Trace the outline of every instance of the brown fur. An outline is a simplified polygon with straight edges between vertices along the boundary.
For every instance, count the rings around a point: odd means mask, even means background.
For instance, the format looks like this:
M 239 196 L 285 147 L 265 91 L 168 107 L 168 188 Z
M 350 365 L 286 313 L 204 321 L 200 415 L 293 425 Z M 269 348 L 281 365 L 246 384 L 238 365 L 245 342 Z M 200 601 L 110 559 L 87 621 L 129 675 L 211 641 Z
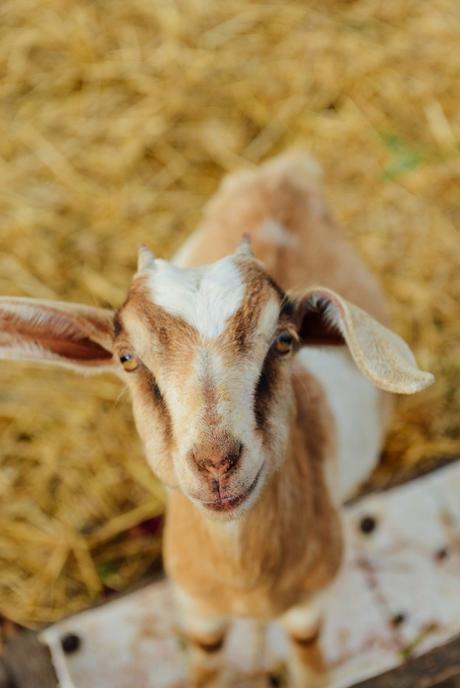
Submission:
M 64 359 L 81 363 L 86 366 L 94 367 L 111 363 L 113 356 L 111 349 L 112 343 L 112 317 L 110 311 L 88 307 L 61 303 L 41 302 L 40 314 L 33 318 L 24 318 L 20 309 L 29 305 L 32 311 L 35 303 L 34 299 L 8 298 L 10 309 L 3 311 L 0 304 L 0 346 L 12 347 L 20 342 L 39 347 L 48 352 Z M 18 311 L 9 310 L 15 305 L 20 306 Z
M 245 613 L 250 616 L 275 616 L 326 585 L 340 565 L 341 541 L 338 516 L 330 501 L 324 481 L 322 464 L 331 453 L 331 427 L 330 412 L 314 379 L 293 379 L 296 390 L 297 415 L 293 423 L 289 456 L 279 472 L 273 476 L 257 502 L 245 517 L 236 536 L 215 531 L 200 512 L 179 492 L 170 495 L 165 542 L 165 562 L 171 577 L 199 601 L 204 611 L 217 614 Z M 244 231 L 250 234 L 254 253 L 263 263 L 273 279 L 286 289 L 319 283 L 331 287 L 382 321 L 387 320 L 383 295 L 365 266 L 354 253 L 326 211 L 319 191 L 297 161 L 281 158 L 269 163 L 255 173 L 240 173 L 225 182 L 220 192 L 208 206 L 203 224 L 194 238 L 187 255 L 186 264 L 192 266 L 212 262 L 235 250 Z M 282 246 L 262 238 L 259 229 L 264 221 L 279 221 L 296 240 L 294 245 Z M 237 546 L 228 539 L 237 538 Z
M 170 576 L 193 600 L 197 611 L 210 616 L 244 615 L 269 619 L 301 604 L 326 587 L 334 576 L 341 562 L 342 544 L 339 514 L 331 503 L 324 477 L 324 462 L 335 456 L 331 414 L 319 385 L 306 372 L 292 376 L 297 411 L 292 421 L 290 448 L 286 461 L 266 485 L 258 500 L 232 532 L 211 523 L 177 490 L 170 495 L 164 546 L 165 564 Z M 320 283 L 335 290 L 383 322 L 387 319 L 384 296 L 365 266 L 354 253 L 326 211 L 320 194 L 311 178 L 307 178 L 300 162 L 281 158 L 266 165 L 255 174 L 243 173 L 232 177 L 208 206 L 203 224 L 192 241 L 184 264 L 191 266 L 212 262 L 234 251 L 243 231 L 250 234 L 255 255 L 261 260 L 272 278 L 286 290 Z M 294 672 L 301 677 L 298 685 L 305 685 L 302 666 L 312 684 L 322 685 L 325 668 L 316 637 L 314 642 L 305 645 L 293 644 L 291 661 Z M 263 427 L 270 409 L 270 385 L 276 385 L 277 364 L 264 370 L 268 379 L 260 378 L 255 410 L 258 425 Z M 280 245 L 261 236 L 260 228 L 264 221 L 278 221 L 293 238 L 292 244 Z M 382 394 L 382 425 L 389 418 L 389 397 Z M 233 340 L 244 351 L 244 340 L 239 333 Z M 251 325 L 246 316 L 244 330 Z
M 256 503 L 246 516 L 234 541 L 231 534 L 223 533 L 219 538 L 215 537 L 212 524 L 180 493 L 175 491 L 171 494 L 168 506 L 164 551 L 166 568 L 170 576 L 198 602 L 204 613 L 270 618 L 280 615 L 294 604 L 323 588 L 334 576 L 341 560 L 341 534 L 338 516 L 330 501 L 324 480 L 322 466 L 331 447 L 332 440 L 327 424 L 329 413 L 319 385 L 305 373 L 294 380 L 297 391 L 298 419 L 293 428 L 293 439 L 289 456 L 279 473 L 273 476 Z M 306 398 L 304 392 L 306 384 L 311 392 Z
M 245 297 L 241 306 L 234 315 L 229 318 L 225 330 L 218 339 L 230 356 L 234 356 L 236 352 L 244 355 L 248 349 L 258 318 L 263 307 L 269 298 L 275 293 L 281 302 L 284 295 L 282 291 L 268 276 L 264 269 L 251 259 L 239 259 L 239 268 L 246 286 Z
M 204 376 L 194 381 L 193 385 L 186 388 L 196 349 L 206 352 L 197 330 L 179 317 L 172 315 L 154 303 L 148 285 L 148 277 L 142 274 L 135 277 L 125 303 L 116 314 L 116 349 L 119 355 L 126 350 L 139 352 L 139 366 L 128 378 L 135 402 L 135 413 L 139 432 L 144 439 L 151 429 L 145 427 L 144 417 L 160 418 L 160 427 L 164 448 L 162 453 L 170 455 L 159 477 L 170 486 L 177 486 L 172 460 L 190 429 L 194 417 L 199 416 L 203 433 L 190 448 L 189 458 L 193 471 L 196 467 L 202 476 L 201 484 L 191 488 L 192 494 L 206 501 L 214 500 L 217 486 L 212 470 L 208 476 L 202 468 L 214 465 L 234 464 L 220 484 L 222 493 L 231 497 L 240 490 L 239 465 L 233 461 L 239 445 L 238 438 L 232 437 L 231 428 L 226 426 L 226 419 L 218 410 L 224 402 L 233 403 L 228 387 L 229 381 L 209 380 Z M 257 333 L 257 323 L 264 307 L 270 299 L 280 305 L 283 294 L 256 261 L 242 257 L 237 260 L 246 286 L 245 297 L 240 307 L 229 319 L 225 329 L 212 346 L 226 366 L 232 366 L 237 373 L 240 362 L 251 355 L 253 340 Z M 265 422 L 270 405 L 270 393 L 275 389 L 273 383 L 270 388 L 256 394 L 258 426 L 266 446 L 271 442 L 272 430 Z M 175 419 L 175 406 L 168 404 L 167 391 L 172 385 L 178 390 L 187 390 L 185 415 Z M 272 383 L 279 375 L 279 362 L 273 360 L 270 365 Z
M 170 494 L 165 541 L 165 565 L 172 579 L 191 595 L 204 614 L 223 615 L 242 614 L 265 618 L 277 616 L 325 587 L 335 574 L 341 559 L 341 539 L 338 513 L 331 503 L 324 477 L 324 462 L 334 456 L 331 414 L 318 383 L 310 375 L 296 372 L 292 376 L 296 413 L 292 420 L 289 454 L 281 468 L 270 477 L 257 501 L 233 529 L 214 524 L 180 492 L 175 490 Z M 277 293 L 283 300 L 283 292 L 276 283 L 287 289 L 311 283 L 320 283 L 333 288 L 380 319 L 385 319 L 385 305 L 380 291 L 364 266 L 352 251 L 324 208 L 321 196 L 314 183 L 294 162 L 287 166 L 282 159 L 267 165 L 252 176 L 245 173 L 233 177 L 209 205 L 204 222 L 188 255 L 187 265 L 197 265 L 214 261 L 235 249 L 244 230 L 250 233 L 255 254 L 269 270 L 270 276 L 255 262 L 242 257 L 239 262 L 248 286 L 243 305 L 229 321 L 220 343 L 229 355 L 244 354 L 258 313 L 269 294 Z M 121 321 L 134 317 L 155 331 L 162 366 L 173 367 L 180 386 L 180 369 L 187 370 L 187 344 L 197 336 L 191 327 L 151 303 L 144 278 L 140 276 L 134 282 L 127 301 L 119 316 Z M 269 441 L 270 435 L 266 423 L 280 372 L 279 363 L 269 351 L 258 385 L 255 402 L 256 423 Z M 269 240 L 259 232 L 264 221 L 278 221 L 295 241 L 284 245 Z M 213 426 L 214 389 L 203 391 L 209 426 Z

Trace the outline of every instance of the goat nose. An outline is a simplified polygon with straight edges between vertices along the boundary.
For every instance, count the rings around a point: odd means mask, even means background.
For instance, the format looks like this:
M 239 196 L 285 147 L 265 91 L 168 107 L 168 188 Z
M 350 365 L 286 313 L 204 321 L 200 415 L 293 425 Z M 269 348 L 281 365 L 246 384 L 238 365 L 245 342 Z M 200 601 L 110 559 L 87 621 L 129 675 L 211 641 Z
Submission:
M 223 450 L 216 447 L 212 447 L 204 445 L 196 447 L 192 450 L 192 458 L 200 472 L 206 474 L 210 477 L 218 480 L 231 473 L 238 465 L 243 449 L 243 444 L 236 442 L 231 447 L 227 447 Z

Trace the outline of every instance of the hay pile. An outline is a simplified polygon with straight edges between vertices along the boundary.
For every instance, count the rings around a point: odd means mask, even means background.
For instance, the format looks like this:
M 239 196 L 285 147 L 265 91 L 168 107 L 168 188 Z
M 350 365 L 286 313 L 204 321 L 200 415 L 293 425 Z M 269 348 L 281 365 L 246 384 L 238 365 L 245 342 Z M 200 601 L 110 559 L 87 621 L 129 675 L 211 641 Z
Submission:
M 203 204 L 226 172 L 261 160 L 296 143 L 309 147 L 324 165 L 328 199 L 352 240 L 382 279 L 390 295 L 396 329 L 413 345 L 421 366 L 436 373 L 437 384 L 419 396 L 401 398 L 382 473 L 407 470 L 425 460 L 460 452 L 460 388 L 458 307 L 460 292 L 460 253 L 457 233 L 460 117 L 458 106 L 460 21 L 457 0 L 256 1 L 172 0 L 3 0 L 0 13 L 0 293 L 74 300 L 103 306 L 120 304 L 132 273 L 138 244 L 147 241 L 156 253 L 169 256 L 198 222 Z M 15 364 L 0 364 L 0 614 L 30 627 L 57 619 L 142 576 L 158 556 L 157 517 L 163 506 L 162 492 L 143 461 L 123 389 L 112 379 L 80 379 L 70 373 Z

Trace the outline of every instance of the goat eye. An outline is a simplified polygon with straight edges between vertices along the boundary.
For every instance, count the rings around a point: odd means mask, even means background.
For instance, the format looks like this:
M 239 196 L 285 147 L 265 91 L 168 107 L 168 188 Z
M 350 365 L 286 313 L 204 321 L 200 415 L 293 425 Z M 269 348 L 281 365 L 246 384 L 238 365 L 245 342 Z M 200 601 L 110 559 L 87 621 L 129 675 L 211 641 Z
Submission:
M 123 352 L 120 357 L 120 361 L 125 371 L 131 372 L 137 369 L 138 365 L 138 359 L 132 353 L 128 352 Z
M 286 355 L 292 351 L 295 341 L 295 339 L 293 335 L 286 331 L 287 332 L 281 332 L 276 338 L 274 344 L 275 349 L 278 354 L 282 355 Z

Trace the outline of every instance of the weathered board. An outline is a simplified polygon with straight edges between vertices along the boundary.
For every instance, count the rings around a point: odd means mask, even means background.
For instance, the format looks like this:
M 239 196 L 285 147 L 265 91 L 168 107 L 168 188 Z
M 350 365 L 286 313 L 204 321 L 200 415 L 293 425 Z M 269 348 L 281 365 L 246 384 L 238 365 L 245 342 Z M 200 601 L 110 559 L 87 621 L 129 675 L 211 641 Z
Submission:
M 460 636 L 455 639 L 393 670 L 354 685 L 352 688 L 460 688 Z M 0 688 L 58 688 L 58 682 L 47 646 L 40 643 L 34 635 L 28 634 L 9 644 L 5 656 L 0 661 Z
M 8 643 L 5 654 L 0 659 L 0 688 L 58 688 L 58 682 L 51 658 L 49 648 L 39 640 L 38 636 L 32 633 L 27 633 L 18 636 Z
M 355 685 L 353 688 L 460 688 L 460 637 L 456 637 L 448 643 L 404 664 L 393 670 Z

